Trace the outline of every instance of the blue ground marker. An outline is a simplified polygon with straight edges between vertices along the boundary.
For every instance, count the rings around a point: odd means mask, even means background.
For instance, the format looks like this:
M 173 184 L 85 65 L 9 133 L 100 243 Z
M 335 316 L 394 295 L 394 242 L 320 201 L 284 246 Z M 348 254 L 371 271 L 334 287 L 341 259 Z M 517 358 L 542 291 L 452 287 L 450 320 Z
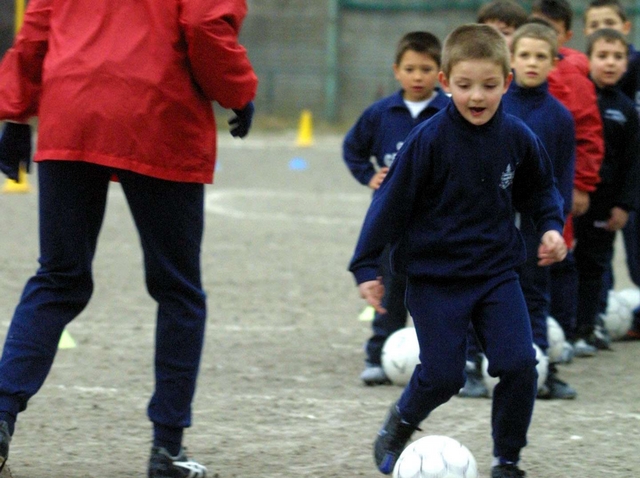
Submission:
M 295 171 L 299 171 L 306 170 L 308 166 L 307 162 L 303 158 L 297 157 L 292 159 L 291 159 L 289 163 L 289 169 Z

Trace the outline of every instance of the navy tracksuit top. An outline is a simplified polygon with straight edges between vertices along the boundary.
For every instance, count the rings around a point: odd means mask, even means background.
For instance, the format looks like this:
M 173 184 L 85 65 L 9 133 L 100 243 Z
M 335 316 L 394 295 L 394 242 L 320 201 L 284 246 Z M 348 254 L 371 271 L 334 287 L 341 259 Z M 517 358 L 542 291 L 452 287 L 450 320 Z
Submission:
M 505 111 L 523 120 L 540 139 L 552 161 L 556 185 L 564 201 L 565 218 L 571 211 L 574 182 L 576 141 L 575 140 L 575 124 L 572 116 L 568 109 L 564 106 L 548 92 L 548 84 L 545 82 L 537 87 L 531 88 L 524 88 L 518 85 L 514 80 L 502 100 Z
M 445 107 L 451 100 L 442 90 L 436 89 L 437 94 L 417 118 L 413 118 L 403 99 L 403 90 L 399 91 L 374 103 L 365 110 L 357 121 L 347 133 L 343 142 L 343 159 L 354 177 L 363 185 L 367 185 L 376 171 L 369 158 L 374 157 L 379 167 L 389 167 L 406 138 L 414 127 L 432 116 Z
M 609 219 L 611 207 L 617 206 L 627 211 L 637 210 L 639 197 L 638 184 L 640 176 L 640 160 L 638 156 L 640 149 L 640 132 L 639 119 L 633 103 L 618 87 L 609 87 L 601 88 L 596 86 L 599 107 L 603 122 L 605 143 L 605 155 L 599 172 L 601 180 L 596 189 L 591 195 L 593 214 L 600 219 Z
M 524 262 L 526 255 L 524 244 L 514 222 L 515 209 L 531 214 L 540 233 L 552 229 L 561 233 L 563 226 L 562 199 L 556 187 L 551 162 L 539 139 L 520 119 L 505 113 L 501 104 L 492 119 L 482 126 L 472 125 L 463 118 L 450 101 L 445 109 L 412 130 L 398 154 L 368 210 L 349 268 L 358 283 L 376 279 L 378 272 L 378 257 L 386 244 L 393 243 L 392 264 L 395 271 L 406 273 L 410 278 L 449 279 L 490 277 L 515 267 Z

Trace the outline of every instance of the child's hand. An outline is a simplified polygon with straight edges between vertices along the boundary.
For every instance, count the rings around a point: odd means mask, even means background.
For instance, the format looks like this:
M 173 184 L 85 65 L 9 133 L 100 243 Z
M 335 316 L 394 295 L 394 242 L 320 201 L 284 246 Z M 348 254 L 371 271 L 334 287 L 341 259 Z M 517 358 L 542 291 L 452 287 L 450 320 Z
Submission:
M 388 167 L 384 167 L 379 170 L 376 173 L 371 179 L 368 185 L 371 189 L 376 190 L 379 188 L 382 182 L 386 176 L 389 169 Z
M 551 230 L 545 233 L 542 237 L 541 243 L 538 250 L 538 266 L 546 266 L 556 262 L 560 262 L 566 257 L 567 251 L 567 247 L 563 237 L 557 231 Z
M 358 285 L 361 297 L 379 313 L 383 314 L 387 312 L 381 305 L 381 302 L 385 291 L 380 277 L 376 280 L 363 282 Z
M 606 230 L 611 231 L 617 231 L 623 228 L 626 224 L 628 220 L 629 213 L 623 209 L 618 207 L 613 207 L 610 212 L 611 215 L 607 223 Z
M 589 193 L 584 191 L 579 190 L 574 188 L 573 193 L 572 210 L 572 214 L 577 217 L 586 213 L 588 209 L 590 204 L 590 200 Z

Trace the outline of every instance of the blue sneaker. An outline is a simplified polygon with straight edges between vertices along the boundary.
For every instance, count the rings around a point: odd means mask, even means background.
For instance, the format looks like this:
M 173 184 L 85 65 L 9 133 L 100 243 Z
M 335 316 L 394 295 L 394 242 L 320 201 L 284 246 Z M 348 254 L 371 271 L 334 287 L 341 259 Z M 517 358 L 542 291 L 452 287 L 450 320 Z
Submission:
M 374 456 L 376 464 L 380 472 L 387 475 L 392 473 L 396 462 L 406 445 L 414 431 L 421 429 L 403 420 L 400 416 L 396 404 L 393 404 L 385 421 L 374 443 Z

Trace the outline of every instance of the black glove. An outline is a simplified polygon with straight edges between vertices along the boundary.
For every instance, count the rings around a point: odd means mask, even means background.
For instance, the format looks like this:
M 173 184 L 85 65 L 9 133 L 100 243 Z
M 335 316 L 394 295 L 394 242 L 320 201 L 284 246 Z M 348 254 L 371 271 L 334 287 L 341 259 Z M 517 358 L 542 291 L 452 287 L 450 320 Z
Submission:
M 247 135 L 251 126 L 253 116 L 255 110 L 253 102 L 249 102 L 243 109 L 233 109 L 233 111 L 236 115 L 228 121 L 231 128 L 230 132 L 232 136 L 243 138 Z
M 0 170 L 10 179 L 17 181 L 19 178 L 19 168 L 21 162 L 25 165 L 25 170 L 29 173 L 31 160 L 31 129 L 30 125 L 7 122 L 4 127 L 2 135 L 0 138 Z

